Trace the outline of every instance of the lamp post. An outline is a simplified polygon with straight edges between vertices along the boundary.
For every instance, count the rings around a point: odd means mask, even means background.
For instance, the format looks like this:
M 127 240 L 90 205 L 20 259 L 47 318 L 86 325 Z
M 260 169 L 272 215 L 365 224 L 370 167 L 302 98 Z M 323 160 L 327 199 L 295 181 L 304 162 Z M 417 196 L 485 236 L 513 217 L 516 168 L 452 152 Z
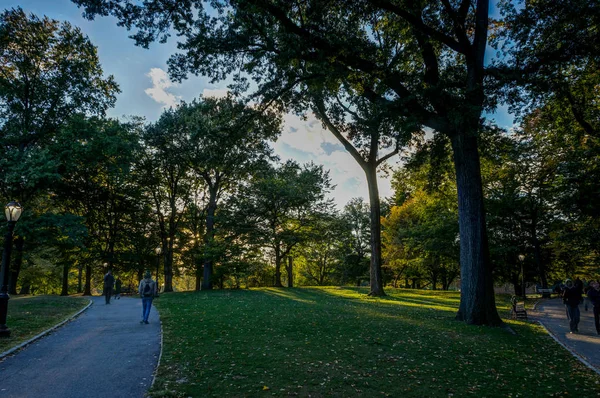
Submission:
M 7 314 L 7 309 L 9 297 L 8 292 L 8 279 L 10 271 L 10 258 L 12 247 L 13 232 L 16 224 L 22 212 L 22 207 L 18 202 L 12 201 L 5 206 L 5 215 L 8 222 L 8 230 L 4 239 L 4 249 L 2 257 L 2 261 L 0 275 L 1 284 L 0 291 L 0 337 L 10 337 L 11 330 L 6 326 Z
M 162 252 L 162 249 L 159 245 L 155 250 L 155 251 L 157 255 L 156 277 L 156 279 L 157 290 L 160 290 L 159 279 L 159 274 L 160 260 L 160 256 Z
M 519 253 L 518 258 L 521 264 L 521 270 L 522 284 L 522 288 L 523 298 L 525 301 L 526 297 L 526 289 L 525 282 L 524 267 L 524 263 L 525 255 Z

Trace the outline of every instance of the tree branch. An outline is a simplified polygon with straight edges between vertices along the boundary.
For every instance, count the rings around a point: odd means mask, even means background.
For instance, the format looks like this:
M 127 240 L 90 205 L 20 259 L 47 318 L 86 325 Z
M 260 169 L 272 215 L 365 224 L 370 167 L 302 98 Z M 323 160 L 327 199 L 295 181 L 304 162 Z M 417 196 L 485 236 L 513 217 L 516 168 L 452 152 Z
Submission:
M 315 105 L 315 114 L 324 122 L 327 127 L 334 135 L 357 162 L 364 170 L 366 166 L 367 168 L 367 163 L 362 157 L 358 151 L 343 135 L 331 121 L 328 117 L 326 113 L 325 105 L 321 99 L 313 98 Z

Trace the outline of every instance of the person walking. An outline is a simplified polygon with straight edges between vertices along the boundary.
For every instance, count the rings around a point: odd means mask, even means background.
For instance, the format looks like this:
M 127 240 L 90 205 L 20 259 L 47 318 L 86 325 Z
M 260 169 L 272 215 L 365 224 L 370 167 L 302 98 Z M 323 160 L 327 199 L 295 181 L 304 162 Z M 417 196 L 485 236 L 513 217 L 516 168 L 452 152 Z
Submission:
M 104 286 L 105 304 L 110 304 L 110 300 L 112 295 L 113 288 L 115 280 L 110 269 L 107 273 L 104 277 Z
M 570 321 L 569 325 L 570 327 L 570 333 L 578 332 L 578 325 L 580 321 L 580 313 L 579 306 L 582 301 L 582 287 L 579 283 L 574 285 L 570 279 L 565 282 L 566 287 L 563 296 L 563 302 L 565 303 L 568 317 Z
M 143 324 L 149 324 L 148 320 L 150 312 L 152 305 L 153 298 L 155 297 L 157 290 L 156 282 L 152 280 L 150 271 L 147 270 L 144 275 L 144 279 L 141 280 L 139 286 L 138 291 L 142 299 L 143 308 L 142 315 L 142 320 L 139 322 Z
M 116 281 L 115 282 L 115 299 L 120 299 L 121 290 L 122 284 L 121 279 L 117 277 Z
M 593 311 L 595 323 L 595 327 L 598 335 L 600 335 L 600 283 L 597 281 L 593 281 L 595 282 L 590 283 L 591 287 L 587 294 L 589 300 L 593 307 Z

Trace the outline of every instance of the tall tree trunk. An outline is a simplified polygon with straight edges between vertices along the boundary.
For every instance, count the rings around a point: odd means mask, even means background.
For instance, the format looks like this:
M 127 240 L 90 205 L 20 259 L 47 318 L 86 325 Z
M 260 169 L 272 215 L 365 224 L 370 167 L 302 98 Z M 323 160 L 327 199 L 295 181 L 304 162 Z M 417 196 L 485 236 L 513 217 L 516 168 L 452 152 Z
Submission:
M 370 296 L 386 296 L 383 288 L 381 248 L 381 219 L 380 203 L 377 179 L 377 166 L 374 164 L 368 164 L 365 168 L 365 172 L 367 179 L 369 193 L 370 207 L 371 254 L 370 265 Z
M 88 263 L 85 268 L 86 268 L 85 284 L 83 296 L 91 296 L 91 278 L 92 268 Z
M 215 216 L 217 205 L 216 199 L 217 197 L 217 193 L 216 189 L 211 189 L 210 192 L 209 202 L 207 210 L 206 225 L 206 229 L 204 239 L 205 246 L 204 267 L 204 277 L 202 283 L 202 290 L 210 290 L 214 287 L 212 281 L 213 275 L 213 258 L 209 251 L 212 245 L 214 237 Z
M 15 248 L 14 261 L 11 266 L 11 272 L 9 278 L 9 294 L 17 294 L 17 284 L 19 275 L 22 267 L 23 257 L 24 237 L 20 235 L 15 237 L 14 244 Z
M 81 265 L 79 265 L 78 268 L 78 278 L 77 293 L 80 294 L 83 292 L 82 280 L 83 274 L 83 269 Z
M 537 236 L 537 230 L 536 232 L 537 222 L 532 227 L 532 237 L 534 249 L 534 260 L 536 264 L 537 272 L 543 289 L 547 289 L 548 285 L 546 271 L 541 252 L 541 244 Z M 543 298 L 550 298 L 550 293 L 543 293 Z
M 63 266 L 62 285 L 61 296 L 68 296 L 68 286 L 69 270 L 69 266 L 66 262 Z
M 279 242 L 276 244 L 275 251 L 275 275 L 274 286 L 277 287 L 283 287 L 283 285 L 281 281 L 281 260 L 282 262 L 281 254 L 281 250 Z
M 203 269 L 202 265 L 197 260 L 197 264 L 195 264 L 195 291 L 197 291 L 201 290 L 202 277 Z
M 486 228 L 479 155 L 478 150 L 477 138 L 475 134 L 463 134 L 455 133 L 451 138 L 456 175 L 458 195 L 461 277 L 461 296 L 459 308 L 456 318 L 469 324 L 482 325 L 501 325 L 502 323 L 496 308 Z
M 286 268 L 288 276 L 288 287 L 292 288 L 293 286 L 293 260 L 292 256 L 288 256 L 288 265 Z
M 173 244 L 174 236 L 169 238 L 168 248 L 164 254 L 164 273 L 163 277 L 164 281 L 164 292 L 173 292 L 173 286 L 172 282 L 173 278 L 173 270 L 172 266 L 173 262 Z

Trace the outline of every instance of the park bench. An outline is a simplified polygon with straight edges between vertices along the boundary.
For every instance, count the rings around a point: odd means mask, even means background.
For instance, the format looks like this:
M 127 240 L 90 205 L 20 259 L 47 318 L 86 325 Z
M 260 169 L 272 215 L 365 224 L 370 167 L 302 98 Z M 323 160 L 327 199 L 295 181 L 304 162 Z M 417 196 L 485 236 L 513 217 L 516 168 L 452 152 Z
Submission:
M 519 303 L 517 298 L 518 297 L 514 296 L 511 299 L 511 306 L 512 304 L 511 313 L 511 317 L 512 319 L 528 321 L 527 313 L 524 307 L 524 303 Z

